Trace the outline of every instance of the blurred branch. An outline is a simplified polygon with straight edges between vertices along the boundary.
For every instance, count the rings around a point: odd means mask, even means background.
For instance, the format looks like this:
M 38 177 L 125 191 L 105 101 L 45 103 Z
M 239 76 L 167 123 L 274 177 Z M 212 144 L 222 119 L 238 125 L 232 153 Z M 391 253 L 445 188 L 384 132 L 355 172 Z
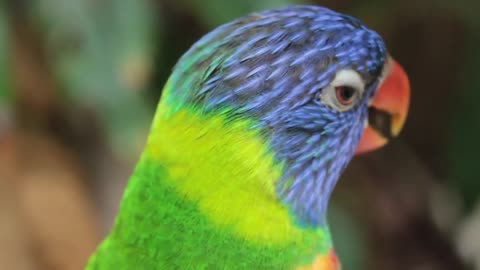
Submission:
M 0 249 L 3 251 L 0 254 L 0 269 L 29 270 L 36 270 L 37 268 L 29 246 L 25 228 L 19 219 L 17 212 L 18 210 L 15 206 L 15 201 L 12 199 L 13 195 L 8 193 L 11 189 L 2 182 L 0 182 Z
M 16 146 L 18 157 L 14 176 L 11 180 L 15 183 L 16 198 L 19 210 L 25 222 L 24 226 L 28 229 L 32 250 L 43 269 L 74 270 L 83 268 L 87 260 L 99 241 L 99 229 L 91 199 L 84 184 L 85 180 L 77 161 L 71 153 L 46 137 L 39 134 L 29 135 L 19 133 Z M 30 149 L 37 149 L 32 153 Z

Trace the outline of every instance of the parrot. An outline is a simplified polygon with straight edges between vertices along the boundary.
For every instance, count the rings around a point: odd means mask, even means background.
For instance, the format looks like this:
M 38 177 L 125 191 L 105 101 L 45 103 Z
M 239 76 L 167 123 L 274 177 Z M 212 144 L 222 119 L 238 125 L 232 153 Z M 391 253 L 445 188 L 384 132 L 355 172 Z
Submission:
M 124 192 L 113 228 L 87 262 L 86 270 L 153 269 L 214 269 L 339 270 L 341 265 L 334 248 L 327 218 L 328 202 L 340 175 L 355 155 L 375 150 L 399 134 L 407 118 L 410 96 L 410 85 L 405 71 L 388 52 L 381 36 L 357 19 L 321 6 L 293 5 L 249 14 L 220 26 L 199 39 L 177 62 L 163 89 L 144 149 Z

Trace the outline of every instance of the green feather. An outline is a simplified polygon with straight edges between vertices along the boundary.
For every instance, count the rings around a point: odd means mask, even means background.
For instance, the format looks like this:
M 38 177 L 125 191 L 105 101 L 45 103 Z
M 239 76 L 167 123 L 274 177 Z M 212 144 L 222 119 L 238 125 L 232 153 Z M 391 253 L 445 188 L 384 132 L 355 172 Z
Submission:
M 273 156 L 259 134 L 250 127 L 254 124 L 244 120 L 229 122 L 220 115 L 204 115 L 186 107 L 172 115 L 172 109 L 163 98 L 156 115 L 146 149 L 126 189 L 114 229 L 92 257 L 87 267 L 88 270 L 104 269 L 294 269 L 300 265 L 311 264 L 317 255 L 328 254 L 331 248 L 330 233 L 325 229 L 311 229 L 299 227 L 286 209 L 276 200 L 274 185 L 281 175 L 282 167 L 274 162 Z M 164 95 L 170 94 L 168 85 Z

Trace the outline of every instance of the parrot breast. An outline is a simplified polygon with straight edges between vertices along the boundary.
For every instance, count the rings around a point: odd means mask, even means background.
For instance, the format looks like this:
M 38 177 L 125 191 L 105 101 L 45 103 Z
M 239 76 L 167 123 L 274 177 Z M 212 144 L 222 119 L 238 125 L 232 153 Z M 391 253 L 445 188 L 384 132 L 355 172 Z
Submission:
M 134 257 L 136 269 L 294 269 L 299 266 L 318 265 L 319 254 L 324 257 L 332 248 L 329 231 L 325 228 L 305 228 L 296 224 L 294 218 L 286 207 L 280 204 L 275 194 L 274 184 L 281 176 L 283 166 L 276 164 L 261 136 L 251 127 L 255 124 L 247 121 L 227 122 L 225 118 L 214 115 L 203 115 L 187 110 L 178 111 L 172 115 L 167 104 L 162 103 L 157 113 L 146 149 L 125 193 L 115 227 L 90 262 L 91 268 L 108 263 L 110 269 L 134 269 L 130 268 L 112 268 L 123 264 L 131 265 Z M 310 268 L 323 270 L 328 268 Z

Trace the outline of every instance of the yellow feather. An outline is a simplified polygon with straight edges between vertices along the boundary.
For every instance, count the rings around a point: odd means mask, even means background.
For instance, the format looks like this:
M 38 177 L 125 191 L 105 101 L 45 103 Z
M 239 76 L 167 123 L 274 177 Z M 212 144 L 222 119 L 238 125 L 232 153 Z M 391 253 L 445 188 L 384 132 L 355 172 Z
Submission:
M 169 171 L 169 180 L 175 189 L 190 200 L 198 203 L 199 208 L 214 224 L 231 228 L 239 236 L 252 242 L 279 244 L 287 244 L 302 240 L 308 233 L 310 237 L 312 232 L 305 231 L 294 225 L 293 221 L 286 208 L 280 204 L 275 195 L 274 184 L 280 178 L 282 170 L 281 165 L 276 164 L 266 145 L 257 132 L 248 128 L 253 124 L 243 120 L 226 124 L 223 115 L 207 116 L 185 109 L 172 113 L 165 101 L 159 106 L 147 147 L 147 155 L 163 164 Z

